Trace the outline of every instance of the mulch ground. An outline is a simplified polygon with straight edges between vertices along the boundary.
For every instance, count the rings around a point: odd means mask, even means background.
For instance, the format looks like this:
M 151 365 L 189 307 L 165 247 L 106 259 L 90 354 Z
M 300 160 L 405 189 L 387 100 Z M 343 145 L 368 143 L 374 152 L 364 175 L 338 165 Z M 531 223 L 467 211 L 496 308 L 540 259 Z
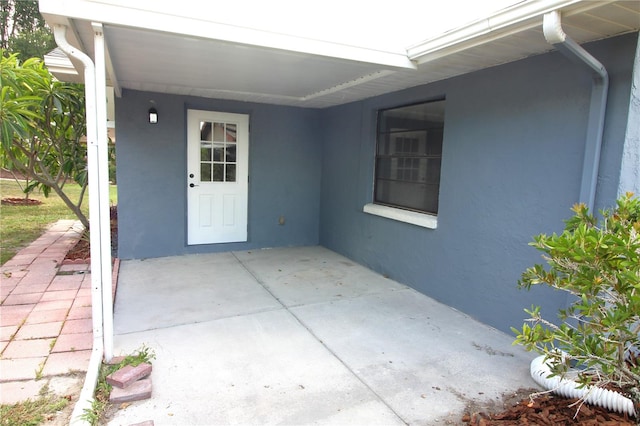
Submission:
M 78 242 L 66 255 L 65 259 L 72 260 L 88 260 L 90 257 L 90 250 L 89 235 L 86 231 Z M 117 206 L 112 206 L 110 209 L 110 225 L 111 233 L 112 257 L 117 257 Z
M 88 235 L 85 233 L 82 238 L 78 242 L 66 255 L 65 259 L 74 260 L 88 259 L 90 256 L 90 245 L 88 239 Z
M 634 426 L 638 424 L 637 420 L 626 415 L 612 412 L 604 408 L 579 403 L 576 399 L 569 399 L 549 394 L 545 394 L 532 399 L 527 398 L 499 413 L 466 413 L 462 421 L 471 426 L 509 426 L 534 425 L 601 426 Z
M 43 204 L 42 203 L 42 201 L 35 199 L 19 198 L 15 198 L 7 197 L 9 198 L 4 198 L 0 201 L 2 205 L 30 206 L 37 205 Z

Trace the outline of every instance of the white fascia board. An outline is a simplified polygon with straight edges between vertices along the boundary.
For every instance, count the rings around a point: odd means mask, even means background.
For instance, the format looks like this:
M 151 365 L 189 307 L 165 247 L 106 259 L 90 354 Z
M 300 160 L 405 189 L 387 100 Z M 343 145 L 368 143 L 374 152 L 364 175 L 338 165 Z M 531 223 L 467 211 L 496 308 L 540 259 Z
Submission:
M 409 59 L 404 51 L 395 53 L 376 50 L 313 39 L 293 36 L 231 25 L 201 19 L 172 15 L 169 10 L 165 14 L 155 11 L 136 9 L 134 1 L 130 7 L 87 0 L 40 0 L 40 10 L 49 24 L 62 17 L 88 21 L 100 22 L 106 25 L 123 26 L 153 31 L 157 31 L 185 36 L 229 42 L 309 54 L 380 65 L 391 68 L 408 69 L 416 69 L 416 64 Z
M 407 50 L 408 58 L 421 64 L 455 53 L 522 31 L 538 26 L 542 27 L 542 16 L 549 12 L 569 8 L 565 13 L 567 16 L 582 12 L 615 1 L 613 0 L 590 1 L 580 0 L 528 0 L 502 10 L 487 18 L 475 21 L 469 24 L 409 47 Z

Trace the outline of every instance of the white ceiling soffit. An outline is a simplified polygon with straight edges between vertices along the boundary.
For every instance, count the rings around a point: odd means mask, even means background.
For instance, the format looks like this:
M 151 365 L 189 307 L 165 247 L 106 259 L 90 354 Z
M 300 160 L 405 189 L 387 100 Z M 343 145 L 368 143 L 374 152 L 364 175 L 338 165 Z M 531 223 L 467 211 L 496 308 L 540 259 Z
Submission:
M 542 17 L 547 11 L 560 9 L 563 14 L 563 27 L 566 33 L 580 43 L 640 30 L 640 1 L 613 1 L 543 0 L 525 1 L 495 13 L 488 18 L 476 21 L 409 47 L 401 54 L 391 48 L 385 51 L 315 40 L 245 28 L 226 31 L 231 27 L 197 20 L 190 16 L 175 16 L 134 9 L 122 16 L 123 0 L 40 0 L 41 10 L 49 24 L 62 23 L 70 28 L 80 48 L 93 56 L 93 34 L 90 22 L 95 19 L 103 23 L 111 69 L 107 71 L 117 87 L 157 92 L 318 108 L 328 107 L 440 80 L 552 50 L 542 34 Z M 361 21 L 354 21 L 354 26 L 362 25 Z M 117 18 L 112 16 L 115 10 L 119 11 Z M 170 25 L 178 19 L 181 25 Z

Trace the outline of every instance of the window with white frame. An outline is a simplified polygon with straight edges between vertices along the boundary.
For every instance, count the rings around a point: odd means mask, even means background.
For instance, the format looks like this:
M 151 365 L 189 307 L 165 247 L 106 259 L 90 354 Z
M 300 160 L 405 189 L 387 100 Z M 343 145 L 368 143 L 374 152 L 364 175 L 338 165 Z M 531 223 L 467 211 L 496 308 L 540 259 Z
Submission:
M 444 121 L 445 99 L 438 100 L 378 111 L 377 147 L 375 173 L 374 203 L 421 213 L 437 214 L 439 193 Z

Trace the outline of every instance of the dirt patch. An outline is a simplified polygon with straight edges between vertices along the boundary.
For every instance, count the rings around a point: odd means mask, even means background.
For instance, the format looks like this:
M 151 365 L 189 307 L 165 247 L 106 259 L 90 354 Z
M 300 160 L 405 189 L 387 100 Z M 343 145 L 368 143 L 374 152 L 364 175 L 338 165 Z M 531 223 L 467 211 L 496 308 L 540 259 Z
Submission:
M 86 260 L 90 259 L 90 242 L 89 233 L 85 231 L 76 245 L 70 249 L 65 257 L 68 260 Z M 117 257 L 117 206 L 112 206 L 110 209 L 110 221 L 111 239 L 112 257 Z
M 498 404 L 492 407 L 468 406 L 462 420 L 466 424 L 473 426 L 508 426 L 531 425 L 562 425 L 591 426 L 602 425 L 633 426 L 637 424 L 635 419 L 623 414 L 612 412 L 604 408 L 590 405 L 582 404 L 576 399 L 569 399 L 550 394 L 539 395 L 532 398 L 529 397 L 535 390 L 520 390 L 504 397 L 502 407 Z
M 33 206 L 42 204 L 42 201 L 36 199 L 18 198 L 3 198 L 1 201 L 2 206 L 3 205 L 27 206 Z
M 49 388 L 52 393 L 61 397 L 68 399 L 69 403 L 60 411 L 53 413 L 46 417 L 45 421 L 41 426 L 59 426 L 68 425 L 75 406 L 78 401 L 84 381 L 84 373 L 73 373 L 63 376 L 54 376 L 49 381 Z

